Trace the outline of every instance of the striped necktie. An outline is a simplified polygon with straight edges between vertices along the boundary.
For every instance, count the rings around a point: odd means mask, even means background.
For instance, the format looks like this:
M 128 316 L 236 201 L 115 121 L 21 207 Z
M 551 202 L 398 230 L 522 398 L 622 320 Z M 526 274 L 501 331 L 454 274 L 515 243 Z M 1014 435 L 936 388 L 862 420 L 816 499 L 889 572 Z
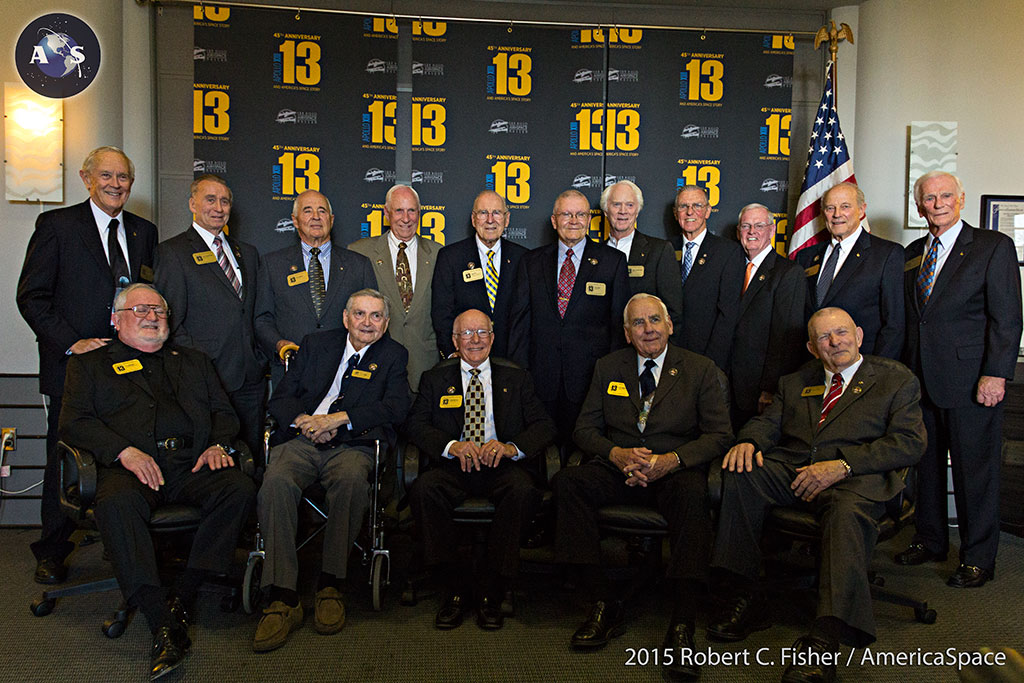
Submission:
M 920 269 L 916 283 L 919 306 L 923 308 L 927 303 L 933 288 L 936 272 L 937 258 L 937 254 L 940 243 L 939 238 L 934 238 Z
M 213 239 L 213 244 L 218 262 L 237 295 L 241 298 L 241 285 L 235 273 L 234 269 L 228 259 L 222 245 L 220 234 Z
M 494 250 L 488 250 L 487 255 L 487 264 L 485 272 L 485 284 L 488 301 L 492 314 L 493 313 L 496 299 L 498 284 L 498 273 L 494 264 Z
M 837 372 L 833 375 L 828 392 L 825 397 L 823 402 L 821 414 L 819 420 L 818 425 L 819 429 L 826 419 L 829 413 L 842 394 L 843 384 L 843 379 L 842 374 Z

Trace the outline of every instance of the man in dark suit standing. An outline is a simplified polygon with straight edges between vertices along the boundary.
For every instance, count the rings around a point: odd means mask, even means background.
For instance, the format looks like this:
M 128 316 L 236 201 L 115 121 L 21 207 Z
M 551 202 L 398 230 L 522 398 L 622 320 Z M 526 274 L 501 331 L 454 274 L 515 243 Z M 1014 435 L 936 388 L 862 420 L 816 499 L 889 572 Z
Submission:
M 469 591 L 475 591 L 478 604 L 477 624 L 484 629 L 500 629 L 504 622 L 500 607 L 507 586 L 518 574 L 521 535 L 538 510 L 543 496 L 531 477 L 527 464 L 555 439 L 555 427 L 535 394 L 529 373 L 508 362 L 490 357 L 494 332 L 490 319 L 482 311 L 471 309 L 456 317 L 450 336 L 460 359 L 446 361 L 423 375 L 419 392 L 404 429 L 409 439 L 429 457 L 431 467 L 417 478 L 410 492 L 410 504 L 422 538 L 425 565 L 436 573 L 448 592 L 435 619 L 436 628 L 451 629 L 461 625 Z M 457 561 L 457 535 L 451 512 L 469 496 L 485 496 L 495 502 L 495 516 L 489 532 L 486 573 L 474 577 L 472 570 Z
M 513 303 L 511 344 L 513 360 L 531 371 L 540 398 L 555 421 L 561 446 L 571 443 L 573 429 L 597 359 L 624 344 L 617 321 L 629 296 L 625 257 L 615 249 L 587 239 L 590 222 L 590 203 L 583 194 L 575 190 L 568 190 L 557 196 L 550 221 L 558 235 L 557 243 L 534 249 L 522 258 L 516 280 L 517 288 Z
M 299 238 L 299 243 L 271 253 L 263 258 L 259 269 L 254 327 L 260 348 L 271 363 L 274 385 L 281 381 L 285 370 L 279 355 L 284 347 L 296 345 L 305 336 L 314 332 L 338 329 L 342 324 L 342 313 L 349 296 L 360 289 L 378 287 L 371 264 L 366 257 L 334 244 L 330 237 L 335 216 L 326 196 L 314 190 L 308 190 L 295 197 L 291 218 Z
M 552 481 L 557 507 L 555 544 L 557 562 L 583 566 L 582 580 L 594 602 L 587 619 L 572 636 L 571 645 L 579 650 L 603 647 L 611 637 L 622 633 L 623 604 L 614 599 L 600 563 L 600 538 L 595 511 L 604 506 L 625 503 L 655 506 L 667 519 L 672 552 L 666 573 L 674 588 L 674 609 L 664 648 L 694 648 L 693 634 L 698 590 L 706 580 L 711 541 L 711 520 L 706 504 L 708 463 L 723 453 L 731 440 L 725 375 L 708 359 L 668 343 L 674 327 L 663 303 L 656 297 L 642 293 L 632 296 L 623 314 L 623 329 L 632 347 L 616 351 L 599 360 L 573 437 L 591 461 L 559 471 Z M 696 675 L 696 671 L 674 661 L 667 675 Z
M 190 646 L 188 628 L 198 590 L 206 575 L 227 573 L 241 530 L 251 511 L 255 490 L 252 480 L 235 467 L 229 449 L 239 425 L 209 358 L 196 350 L 168 345 L 167 302 L 147 284 L 133 284 L 115 298 L 113 319 L 119 339 L 69 361 L 60 430 L 62 440 L 91 452 L 98 462 L 95 519 L 125 600 L 141 609 L 153 633 L 150 679 L 165 675 L 180 664 Z M 148 528 L 152 509 L 174 502 L 199 507 L 202 513 L 185 569 L 169 590 L 161 585 L 158 562 Z
M 601 196 L 600 204 L 609 227 L 607 244 L 623 253 L 627 259 L 627 271 L 630 295 L 642 292 L 657 296 L 664 302 L 668 310 L 675 329 L 681 329 L 682 288 L 674 250 L 670 242 L 649 236 L 637 230 L 637 219 L 644 206 L 643 193 L 636 184 L 628 180 L 622 180 L 606 187 Z
M 876 640 L 868 571 L 877 535 L 877 520 L 884 512 L 885 504 L 904 487 L 898 470 L 916 464 L 925 449 L 925 431 L 921 416 L 919 382 L 905 366 L 888 358 L 860 355 L 863 332 L 842 309 L 826 308 L 815 313 L 808 324 L 808 349 L 817 359 L 781 379 L 777 395 L 764 413 L 747 422 L 723 461 L 723 492 L 712 566 L 723 569 L 733 594 L 723 612 L 708 623 L 708 638 L 731 642 L 745 639 L 752 631 L 766 627 L 758 582 L 761 560 L 758 550 L 765 518 L 772 507 L 791 506 L 816 512 L 822 529 L 817 614 L 809 634 L 797 640 L 791 651 L 805 653 L 804 661 L 787 667 L 783 682 L 834 681 L 836 655 L 840 641 L 863 648 Z
M 391 313 L 393 320 L 389 328 L 389 335 L 409 351 L 409 382 L 413 391 L 417 391 L 420 375 L 440 360 L 435 335 L 431 321 L 431 283 L 439 245 L 432 240 L 416 235 L 420 222 L 420 199 L 414 189 L 406 185 L 394 185 L 386 194 L 384 211 L 390 227 L 386 233 L 375 237 L 366 237 L 349 245 L 350 249 L 370 259 L 380 290 L 393 304 Z
M 903 253 L 900 244 L 871 235 L 862 225 L 865 216 L 866 204 L 863 191 L 853 183 L 843 182 L 829 189 L 821 198 L 822 213 L 831 239 L 798 252 L 795 260 L 805 269 L 807 286 L 807 316 L 824 307 L 838 307 L 848 312 L 864 330 L 864 348 L 867 353 L 898 359 L 902 353 L 905 324 L 901 273 Z
M 175 344 L 196 348 L 211 357 L 240 422 L 240 437 L 254 453 L 262 452 L 265 388 L 265 360 L 257 349 L 253 323 L 259 257 L 256 248 L 233 238 L 229 241 L 225 231 L 233 200 L 231 191 L 223 178 L 210 174 L 197 177 L 191 185 L 189 205 L 194 217 L 191 228 L 161 243 L 157 255 L 156 284 L 171 306 L 171 335 Z
M 922 381 L 924 418 L 928 433 L 928 447 L 918 469 L 918 492 L 915 536 L 910 547 L 895 557 L 900 565 L 946 560 L 948 549 L 946 461 L 950 461 L 961 545 L 958 570 L 947 580 L 950 587 L 978 587 L 993 578 L 999 538 L 999 477 L 1006 380 L 1013 378 L 1022 328 L 1019 266 L 1012 239 L 994 230 L 977 230 L 960 219 L 965 195 L 959 178 L 943 171 L 924 174 L 914 185 L 914 196 L 920 215 L 928 221 L 929 235 L 907 246 L 904 289 L 907 311 L 907 340 L 905 360 Z
M 771 246 L 776 227 L 774 217 L 766 206 L 754 203 L 741 209 L 738 220 L 737 235 L 746 256 L 746 268 L 733 347 L 733 358 L 730 366 L 731 412 L 734 430 L 738 430 L 752 417 L 763 412 L 773 399 L 780 377 L 797 369 L 803 359 L 801 351 L 804 334 L 804 303 L 806 287 L 802 270 L 797 264 L 779 255 Z
M 455 317 L 467 310 L 474 309 L 487 312 L 493 321 L 494 334 L 491 338 L 491 351 L 495 356 L 505 358 L 509 357 L 509 319 L 519 259 L 529 250 L 504 238 L 502 232 L 508 227 L 510 216 L 505 199 L 491 189 L 479 193 L 474 201 L 471 218 L 475 236 L 443 247 L 438 254 L 432 282 L 432 307 L 431 316 L 440 354 L 447 359 L 456 351 L 450 336 Z
M 258 496 L 258 514 L 267 552 L 261 581 L 269 588 L 269 605 L 264 611 L 254 635 L 253 648 L 258 653 L 284 646 L 290 632 L 302 625 L 303 613 L 297 590 L 298 564 L 296 553 L 298 510 L 303 490 L 319 480 L 326 490 L 328 516 L 324 532 L 322 566 L 314 604 L 314 630 L 323 635 L 335 634 L 345 625 L 345 596 L 348 558 L 370 503 L 368 478 L 374 467 L 374 440 L 380 440 L 381 453 L 395 442 L 396 427 L 404 420 L 410 401 L 407 373 L 408 352 L 392 338 L 384 336 L 390 318 L 387 299 L 376 290 L 364 289 L 352 294 L 342 315 L 347 335 L 340 330 L 315 333 L 303 339 L 292 366 L 272 395 L 269 408 L 281 427 L 292 426 L 294 438 L 270 450 L 270 462 Z
M 677 192 L 674 207 L 676 218 L 682 230 L 681 246 L 682 324 L 673 339 L 684 348 L 709 357 L 724 371 L 728 372 L 732 344 L 738 313 L 744 270 L 743 251 L 732 241 L 715 235 L 708 230 L 706 222 L 712 211 L 706 191 L 699 186 L 687 185 Z
M 89 193 L 89 199 L 78 205 L 45 212 L 38 217 L 27 251 L 17 290 L 18 309 L 37 337 L 39 358 L 40 392 L 48 398 L 47 429 L 47 458 L 41 502 L 42 537 L 31 546 L 37 561 L 35 581 L 45 584 L 61 583 L 66 577 L 65 559 L 74 546 L 67 540 L 76 527 L 62 514 L 59 503 L 60 464 L 55 457 L 66 365 L 70 357 L 103 346 L 111 339 L 111 307 L 116 291 L 131 282 L 153 281 L 154 254 L 158 239 L 157 228 L 149 221 L 123 210 L 134 180 L 134 165 L 122 151 L 110 146 L 94 149 L 86 158 L 79 173 Z

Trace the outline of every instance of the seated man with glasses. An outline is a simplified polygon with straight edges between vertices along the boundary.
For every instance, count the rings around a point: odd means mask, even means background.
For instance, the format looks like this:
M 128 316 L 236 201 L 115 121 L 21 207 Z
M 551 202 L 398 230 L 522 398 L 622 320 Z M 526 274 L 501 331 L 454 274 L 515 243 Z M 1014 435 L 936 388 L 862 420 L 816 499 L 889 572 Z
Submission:
M 249 516 L 255 492 L 253 481 L 235 467 L 228 447 L 240 426 L 209 358 L 200 351 L 167 345 L 169 308 L 161 295 L 148 284 L 132 284 L 115 297 L 112 321 L 119 337 L 101 348 L 69 358 L 59 433 L 63 441 L 91 452 L 99 465 L 95 510 L 95 519 L 124 597 L 142 611 L 153 633 L 151 678 L 161 677 L 179 665 L 191 644 L 188 634 L 189 616 L 200 585 L 207 575 L 227 572 L 242 526 Z M 185 570 L 170 589 L 162 586 L 148 525 L 152 509 L 172 502 L 201 507 L 202 514 Z
M 521 535 L 540 506 L 542 494 L 534 482 L 529 461 L 554 440 L 555 426 L 535 394 L 530 374 L 506 361 L 490 357 L 493 338 L 491 321 L 479 310 L 471 309 L 456 317 L 450 337 L 460 359 L 445 361 L 422 375 L 420 389 L 405 428 L 411 443 L 416 445 L 430 458 L 430 469 L 418 477 L 410 492 L 410 503 L 420 531 L 426 566 L 434 571 L 447 593 L 434 621 L 438 629 L 453 629 L 461 624 L 469 595 L 475 590 L 478 607 L 477 623 L 483 629 L 498 629 L 504 624 L 500 606 L 508 582 L 517 575 Z M 496 510 L 489 536 L 485 574 L 476 576 L 457 559 L 457 535 L 451 512 L 469 496 L 485 496 L 494 501 Z
M 504 199 L 492 190 L 483 190 L 474 200 L 471 219 L 475 235 L 442 248 L 438 254 L 432 282 L 431 316 L 439 350 L 444 357 L 450 357 L 456 352 L 450 336 L 455 317 L 470 308 L 486 312 L 494 321 L 493 353 L 500 357 L 509 357 L 509 319 L 519 260 L 529 250 L 502 237 L 509 224 L 510 214 Z

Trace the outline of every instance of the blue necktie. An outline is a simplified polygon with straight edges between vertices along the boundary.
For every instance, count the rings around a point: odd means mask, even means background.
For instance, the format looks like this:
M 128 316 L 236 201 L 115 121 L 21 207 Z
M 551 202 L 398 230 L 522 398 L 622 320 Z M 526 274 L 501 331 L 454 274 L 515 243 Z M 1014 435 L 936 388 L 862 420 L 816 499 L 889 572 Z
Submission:
M 935 278 L 937 261 L 937 253 L 940 242 L 938 238 L 934 238 L 924 261 L 920 269 L 917 280 L 917 290 L 919 305 L 923 308 L 927 303 L 933 288 Z
M 684 284 L 691 270 L 693 262 L 692 248 L 696 246 L 696 242 L 687 242 L 685 246 L 685 252 L 682 264 L 682 283 Z

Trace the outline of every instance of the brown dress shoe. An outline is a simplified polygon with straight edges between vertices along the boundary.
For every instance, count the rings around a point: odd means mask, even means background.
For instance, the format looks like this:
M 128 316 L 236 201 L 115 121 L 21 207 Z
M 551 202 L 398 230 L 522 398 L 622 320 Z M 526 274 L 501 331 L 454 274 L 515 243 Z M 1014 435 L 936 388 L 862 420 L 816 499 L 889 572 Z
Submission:
M 303 618 L 303 612 L 301 603 L 293 608 L 282 601 L 274 601 L 265 609 L 257 627 L 253 643 L 254 652 L 267 652 L 280 647 L 285 644 L 290 633 L 301 626 Z
M 908 566 L 913 566 L 922 564 L 926 562 L 942 562 L 946 560 L 948 554 L 942 553 L 937 553 L 927 549 L 923 544 L 917 543 L 912 543 L 907 549 L 895 555 L 893 560 L 898 564 Z
M 956 588 L 975 588 L 983 586 L 987 581 L 994 578 L 994 571 L 971 565 L 960 564 L 955 573 L 947 581 L 948 586 Z
M 314 628 L 320 635 L 331 635 L 340 631 L 345 622 L 345 608 L 343 596 L 337 588 L 330 586 L 320 590 L 316 593 L 314 607 Z

